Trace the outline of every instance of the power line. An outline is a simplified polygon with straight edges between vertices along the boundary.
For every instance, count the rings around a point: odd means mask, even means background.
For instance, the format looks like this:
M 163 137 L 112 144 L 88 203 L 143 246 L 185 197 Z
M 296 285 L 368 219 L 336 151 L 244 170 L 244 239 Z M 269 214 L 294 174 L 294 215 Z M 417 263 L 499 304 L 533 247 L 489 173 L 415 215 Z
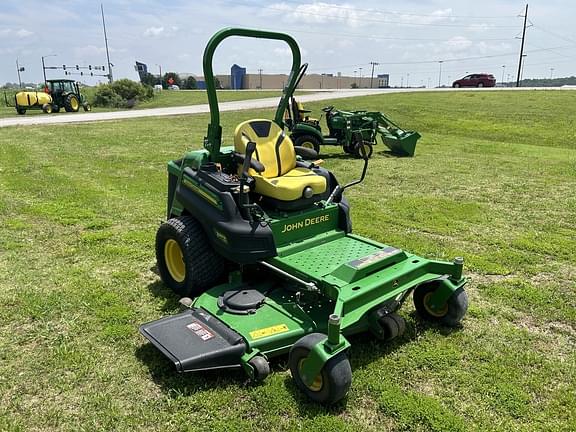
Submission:
M 551 35 L 563 40 L 576 44 L 576 40 L 563 36 L 555 32 L 546 29 L 538 25 L 534 24 L 531 25 L 536 29 L 540 31 Z
M 445 42 L 449 42 L 453 40 L 453 38 L 412 38 L 394 37 L 375 35 L 368 35 L 344 33 L 337 32 L 336 36 L 341 37 L 351 37 L 363 39 L 376 39 L 396 41 L 424 41 Z M 273 27 L 275 28 L 257 27 L 261 30 L 278 31 L 282 31 L 298 33 L 329 36 L 334 39 L 335 33 L 304 30 L 289 28 Z M 494 38 L 472 39 L 466 39 L 467 41 L 474 42 L 497 41 L 510 41 L 515 38 L 509 37 L 507 38 Z
M 451 24 L 429 23 L 418 23 L 402 22 L 362 17 L 360 21 L 367 22 L 372 22 L 389 24 L 394 25 L 424 26 L 441 27 L 463 27 L 468 28 L 471 24 Z M 339 20 L 355 19 L 353 17 L 345 16 L 330 15 L 307 11 L 293 10 L 292 13 L 329 18 Z M 263 9 L 269 10 L 281 13 L 285 13 L 288 11 L 284 8 L 280 8 L 272 6 L 259 6 L 258 9 L 262 10 Z M 253 4 L 242 2 L 237 0 L 233 2 L 229 1 L 220 1 L 224 3 L 237 5 L 240 4 L 249 7 L 256 8 Z M 491 25 L 492 28 L 518 28 L 515 26 Z M 349 9 L 350 11 L 354 11 L 354 9 Z
M 422 14 L 393 11 L 389 11 L 378 9 L 374 9 L 352 8 L 344 6 L 329 4 L 330 8 L 335 9 L 341 9 L 351 11 L 358 11 L 374 13 L 385 15 L 426 17 L 443 18 L 454 18 L 477 19 L 506 19 L 515 18 L 515 15 L 505 16 L 507 15 L 497 16 L 483 16 L 461 15 L 440 15 L 432 13 L 433 14 Z M 318 3 L 302 3 L 292 0 L 283 0 L 284 3 L 291 3 L 303 6 L 310 6 Z

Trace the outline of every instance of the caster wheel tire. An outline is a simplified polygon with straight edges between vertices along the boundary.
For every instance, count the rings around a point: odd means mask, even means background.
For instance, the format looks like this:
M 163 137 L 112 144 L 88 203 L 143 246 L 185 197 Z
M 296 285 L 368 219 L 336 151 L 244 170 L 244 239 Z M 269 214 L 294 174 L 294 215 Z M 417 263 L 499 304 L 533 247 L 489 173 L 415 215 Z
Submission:
M 249 360 L 249 364 L 253 367 L 254 371 L 254 376 L 253 378 L 254 382 L 262 382 L 267 378 L 270 373 L 270 369 L 269 362 L 262 356 L 258 355 Z
M 455 327 L 459 326 L 466 313 L 468 306 L 468 298 L 466 293 L 462 287 L 453 292 L 441 309 L 432 310 L 430 306 L 430 299 L 438 287 L 438 283 L 428 283 L 430 284 L 421 285 L 416 288 L 413 295 L 414 305 L 419 315 L 425 320 L 433 322 L 437 322 L 450 327 Z
M 378 321 L 383 331 L 383 335 L 379 338 L 384 341 L 389 341 L 403 335 L 406 328 L 406 324 L 404 318 L 394 312 L 383 317 Z
M 301 135 L 303 136 L 299 136 L 293 141 L 295 146 L 302 146 L 300 147 L 308 148 L 313 150 L 317 153 L 319 154 L 320 152 L 320 143 L 318 139 L 312 135 Z
M 92 108 L 90 104 L 87 103 L 83 105 L 83 108 L 85 112 L 89 112 L 92 111 Z
M 333 404 L 339 401 L 345 397 L 350 387 L 352 379 L 352 373 L 350 363 L 345 352 L 341 352 L 331 359 L 324 365 L 319 374 L 311 385 L 305 384 L 302 379 L 301 374 L 304 365 L 313 347 L 318 343 L 326 339 L 326 335 L 318 333 L 313 333 L 299 339 L 293 346 L 290 351 L 289 358 L 289 365 L 292 376 L 298 388 L 308 397 L 316 402 L 324 404 Z
M 156 255 L 160 276 L 165 285 L 169 287 L 180 296 L 197 296 L 220 281 L 226 273 L 227 267 L 226 260 L 213 250 L 200 223 L 194 218 L 186 216 L 171 219 L 162 224 L 156 234 Z
M 17 114 L 20 115 L 24 115 L 26 113 L 26 109 L 21 108 L 17 108 Z

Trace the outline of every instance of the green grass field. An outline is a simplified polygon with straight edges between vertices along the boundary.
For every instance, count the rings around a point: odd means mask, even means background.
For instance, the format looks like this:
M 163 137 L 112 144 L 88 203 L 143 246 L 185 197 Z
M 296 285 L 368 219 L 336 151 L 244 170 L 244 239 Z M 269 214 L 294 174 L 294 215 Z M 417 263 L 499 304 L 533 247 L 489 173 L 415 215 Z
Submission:
M 348 191 L 356 233 L 429 257 L 449 259 L 461 254 L 466 260 L 470 308 L 462 329 L 452 331 L 420 322 L 408 301 L 401 311 L 409 326 L 404 337 L 389 344 L 379 343 L 367 335 L 352 338 L 353 387 L 346 401 L 329 409 L 308 402 L 294 387 L 284 357 L 273 361 L 273 374 L 261 385 L 250 385 L 240 371 L 179 375 L 136 331 L 140 323 L 179 311 L 176 297 L 163 287 L 154 271 L 154 233 L 164 216 L 166 193 L 165 163 L 191 148 L 198 148 L 206 130 L 208 115 L 42 127 L 6 127 L 0 135 L 0 431 L 67 430 L 165 431 L 170 430 L 365 431 L 397 430 L 440 431 L 476 430 L 576 431 L 576 92 L 543 92 L 480 92 L 396 94 L 335 101 L 337 107 L 380 109 L 406 127 L 423 133 L 414 158 L 389 158 L 382 147 L 373 155 L 366 182 Z M 362 164 L 331 149 L 324 162 L 343 181 L 357 177 Z M 243 119 L 272 115 L 272 110 L 222 114 L 225 137 L 229 143 L 233 126 Z M 316 111 L 322 104 L 309 104 Z
M 155 94 L 154 98 L 148 101 L 137 104 L 133 109 L 159 108 L 168 107 L 204 104 L 208 103 L 205 90 L 182 91 L 170 91 L 166 90 Z M 281 91 L 261 90 L 263 91 L 245 90 L 238 91 L 232 90 L 220 90 L 218 93 L 219 102 L 223 102 L 274 97 L 280 97 Z M 5 117 L 16 117 L 18 115 L 13 107 L 6 107 L 3 98 L 0 104 L 0 118 Z M 82 90 L 91 103 L 93 98 L 94 87 Z M 30 110 L 24 115 L 46 115 L 40 110 Z M 112 111 L 117 109 L 97 107 L 93 107 L 94 112 Z M 6 91 L 11 104 L 13 101 L 13 92 Z M 66 112 L 62 109 L 61 114 Z M 59 115 L 55 113 L 50 115 Z M 84 112 L 81 108 L 80 112 Z

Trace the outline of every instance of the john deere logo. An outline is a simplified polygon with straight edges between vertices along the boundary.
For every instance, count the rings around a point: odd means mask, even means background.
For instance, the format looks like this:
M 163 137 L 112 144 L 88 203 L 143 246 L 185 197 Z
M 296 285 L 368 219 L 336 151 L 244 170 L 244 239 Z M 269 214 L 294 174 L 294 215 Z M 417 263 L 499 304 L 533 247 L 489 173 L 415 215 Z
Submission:
M 313 225 L 320 223 L 329 221 L 329 215 L 322 215 L 312 218 L 307 218 L 301 221 L 296 222 L 289 224 L 285 224 L 281 233 L 284 233 L 296 230 Z

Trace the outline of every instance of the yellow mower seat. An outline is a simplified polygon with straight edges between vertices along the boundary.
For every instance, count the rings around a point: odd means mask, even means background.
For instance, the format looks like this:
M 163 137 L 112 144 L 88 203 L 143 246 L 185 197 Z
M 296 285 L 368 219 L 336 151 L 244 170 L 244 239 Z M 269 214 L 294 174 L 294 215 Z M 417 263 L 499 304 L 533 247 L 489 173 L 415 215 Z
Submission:
M 318 175 L 311 170 L 306 168 L 296 167 L 296 156 L 292 141 L 278 125 L 271 120 L 263 119 L 256 119 L 246 121 L 238 125 L 235 131 L 235 150 L 241 154 L 245 154 L 247 142 L 251 141 L 256 143 L 256 149 L 252 157 L 260 162 L 265 168 L 261 174 L 250 168 L 249 173 L 255 180 L 255 192 L 264 196 L 283 201 L 294 201 L 303 197 L 304 189 L 309 186 L 315 195 L 324 193 L 327 187 L 325 177 Z

